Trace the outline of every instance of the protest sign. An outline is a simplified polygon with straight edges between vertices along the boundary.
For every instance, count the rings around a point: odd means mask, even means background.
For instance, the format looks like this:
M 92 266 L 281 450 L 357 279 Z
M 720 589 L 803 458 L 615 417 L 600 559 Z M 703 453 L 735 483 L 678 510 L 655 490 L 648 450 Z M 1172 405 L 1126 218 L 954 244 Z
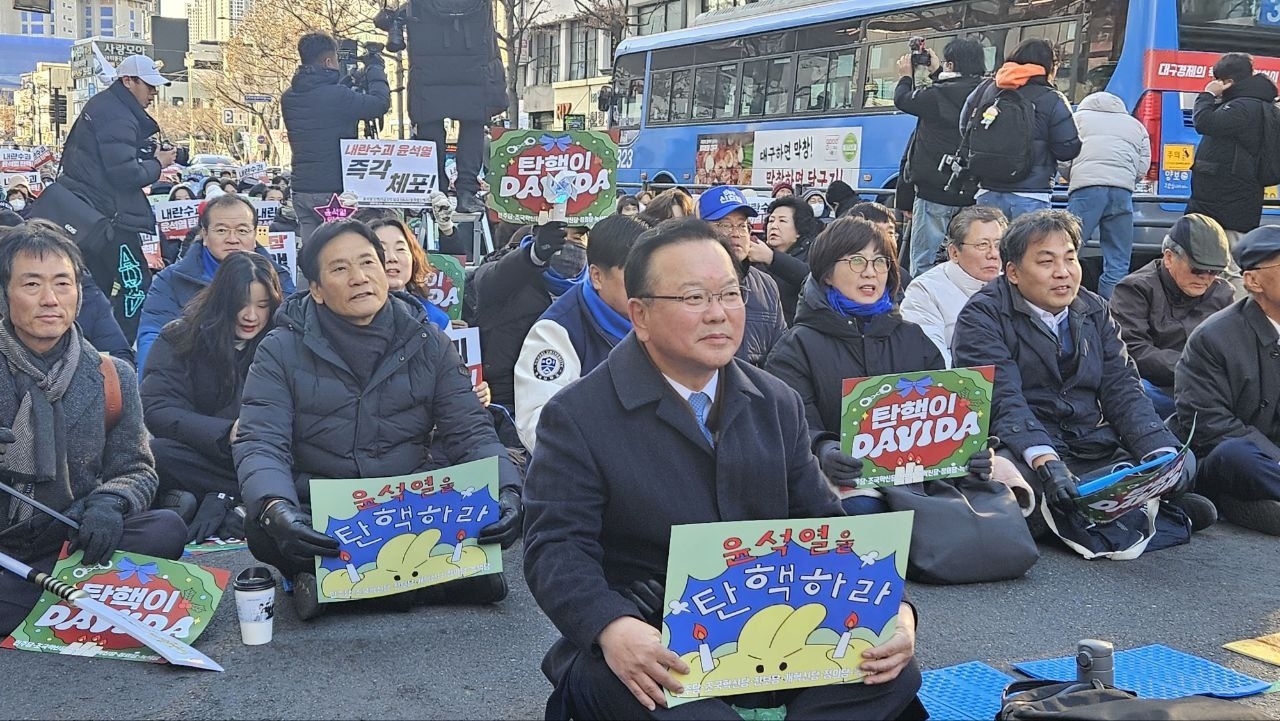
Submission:
M 267 164 L 263 161 L 242 166 L 239 171 L 239 178 L 242 180 L 253 180 L 265 183 L 270 179 L 267 173 Z
M 33 196 L 38 196 L 42 191 L 44 187 L 44 181 L 39 172 L 33 170 L 31 171 L 12 171 L 0 172 L 0 187 L 3 187 L 6 191 L 14 187 L 19 184 L 26 185 Z
M 459 354 L 471 373 L 473 387 L 479 384 L 483 379 L 482 355 L 481 350 L 479 329 L 474 327 L 457 329 L 451 328 L 445 331 L 446 334 L 454 344 Z
M 591 225 L 613 213 L 616 201 L 615 191 L 618 148 L 615 134 L 601 131 L 576 131 L 554 132 L 534 130 L 506 130 L 491 140 L 487 174 L 492 190 L 488 197 L 489 205 L 503 221 L 520 224 L 537 222 L 541 212 L 554 210 L 557 203 L 563 204 L 566 223 L 570 225 Z
M 419 208 L 428 206 L 430 195 L 438 189 L 438 166 L 435 143 L 430 141 L 406 140 L 342 140 L 341 156 L 344 194 L 353 194 L 359 207 Z
M 229 580 L 230 571 L 132 553 L 116 552 L 108 563 L 94 566 L 81 566 L 82 551 L 68 555 L 65 547 L 52 572 L 54 577 L 85 592 L 90 596 L 149 626 L 190 644 L 201 634 L 212 618 Z M 0 647 L 46 653 L 162 663 L 163 659 L 130 635 L 121 632 L 89 611 L 79 609 L 46 591 L 24 621 Z
M 292 232 L 279 232 L 266 234 L 267 241 L 264 246 L 275 262 L 285 269 L 296 279 L 297 275 L 297 249 L 296 234 Z
M 860 681 L 863 651 L 888 640 L 896 628 L 907 563 L 913 512 L 896 512 L 850 517 L 730 522 L 673 526 L 671 535 L 663 611 L 662 643 L 689 664 L 690 674 L 673 674 L 686 688 L 681 695 L 666 694 L 672 705 L 695 699 Z
M 154 203 L 152 208 L 157 224 L 157 234 L 155 238 L 148 236 L 143 238 L 143 251 L 149 265 L 153 270 L 164 267 L 160 249 L 164 243 L 183 243 L 190 231 L 198 226 L 200 207 L 206 200 L 194 199 L 192 200 L 166 201 Z M 259 243 L 265 245 L 267 229 L 275 219 L 280 205 L 278 201 L 252 200 L 256 215 L 255 221 L 258 231 Z
M 447 313 L 452 321 L 461 318 L 463 304 L 462 302 L 466 276 L 462 257 L 438 253 L 428 253 L 428 261 L 438 270 L 427 280 L 425 289 L 428 301 Z
M 994 370 L 992 366 L 893 374 L 843 380 L 842 389 L 841 424 L 841 449 L 847 454 L 865 461 L 858 487 L 908 484 L 965 475 L 968 457 L 987 448 Z
M 320 603 L 358 600 L 402 593 L 462 578 L 502 572 L 502 560 L 500 546 L 475 544 L 480 529 L 499 520 L 497 457 L 431 471 L 396 477 L 346 480 L 314 478 L 310 481 L 313 527 L 339 541 L 340 557 L 315 559 Z
M 1080 496 L 1076 501 L 1077 508 L 1088 520 L 1098 524 L 1109 523 L 1130 511 L 1143 506 L 1149 501 L 1171 491 L 1182 479 L 1189 447 L 1185 446 L 1178 452 L 1165 455 L 1134 467 L 1128 466 L 1116 469 L 1111 473 L 1080 484 L 1078 488 Z
M 13 149 L 0 149 L 0 172 L 23 172 L 35 169 L 35 158 L 32 152 L 23 150 Z

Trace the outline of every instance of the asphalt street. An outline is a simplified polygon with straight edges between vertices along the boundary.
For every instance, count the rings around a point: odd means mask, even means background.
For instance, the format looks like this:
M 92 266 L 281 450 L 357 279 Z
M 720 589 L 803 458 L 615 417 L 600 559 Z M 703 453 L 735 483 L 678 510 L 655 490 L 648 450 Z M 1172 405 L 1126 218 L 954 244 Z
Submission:
M 242 646 L 230 590 L 197 647 L 226 667 L 226 673 L 182 670 L 167 666 L 0 650 L 0 716 L 10 718 L 536 719 L 541 717 L 549 686 L 539 671 L 539 660 L 557 633 L 534 603 L 523 580 L 518 548 L 504 557 L 512 592 L 504 602 L 488 607 L 432 607 L 403 612 L 363 612 L 349 608 L 306 623 L 299 622 L 288 598 L 278 598 L 274 640 L 266 646 Z M 1242 672 L 1269 680 L 1280 679 L 1280 669 L 1221 649 L 1223 642 L 1280 631 L 1280 547 L 1276 539 L 1221 523 L 1194 538 L 1190 545 L 1154 553 L 1131 562 L 1086 561 L 1064 550 L 1042 548 L 1042 559 L 1025 578 L 1014 582 L 956 587 L 911 586 L 921 617 L 916 653 L 926 670 L 977 659 L 1010 672 L 1012 662 L 1069 654 L 1080 637 L 1111 639 L 1119 649 L 1158 643 L 1208 658 Z M 247 551 L 202 556 L 201 562 L 237 570 L 253 562 Z M 1280 693 L 1243 700 L 1280 719 Z

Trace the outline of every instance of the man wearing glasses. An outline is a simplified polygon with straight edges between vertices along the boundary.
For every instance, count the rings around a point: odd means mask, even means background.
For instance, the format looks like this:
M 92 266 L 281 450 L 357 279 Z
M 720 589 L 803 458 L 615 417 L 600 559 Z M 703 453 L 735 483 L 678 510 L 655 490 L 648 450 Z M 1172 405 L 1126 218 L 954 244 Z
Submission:
M 147 352 L 164 325 L 180 317 L 184 308 L 197 293 L 209 285 L 222 260 L 233 252 L 255 251 L 270 259 L 268 251 L 256 243 L 257 213 L 251 202 L 239 195 L 226 194 L 208 201 L 202 208 L 198 219 L 199 237 L 175 263 L 163 269 L 154 277 L 142 307 L 137 340 L 137 368 L 141 377 Z M 286 296 L 296 290 L 290 273 L 272 260 Z
M 1233 303 L 1233 288 L 1222 278 L 1229 260 L 1227 235 L 1217 221 L 1202 214 L 1188 214 L 1177 221 L 1163 241 L 1162 256 L 1121 280 L 1114 289 L 1111 301 L 1112 314 L 1121 328 L 1122 337 L 1143 381 L 1143 386 L 1160 416 L 1165 419 L 1174 413 L 1174 370 L 1190 333 L 1210 316 Z
M 671 673 L 689 673 L 686 663 L 662 645 L 660 632 L 670 529 L 675 524 L 844 515 L 811 453 L 804 408 L 798 395 L 780 381 L 734 357 L 743 336 L 749 297 L 715 229 L 699 219 L 668 220 L 641 236 L 624 266 L 632 331 L 595 370 L 554 396 L 544 408 L 538 430 L 538 447 L 525 482 L 525 576 L 535 600 L 563 635 L 543 660 L 543 671 L 556 688 L 548 705 L 548 718 L 638 719 L 659 718 L 741 719 L 730 703 L 742 708 L 787 706 L 788 716 L 799 718 L 907 719 L 925 717 L 916 697 L 921 678 L 914 659 L 915 613 L 909 603 L 899 606 L 900 624 L 892 639 L 863 653 L 864 682 L 765 694 L 700 700 L 668 710 L 662 688 L 677 692 L 683 688 Z
M 698 217 L 709 223 L 738 265 L 741 283 L 748 293 L 744 334 L 737 356 L 758 367 L 762 367 L 771 349 L 786 329 L 777 282 L 761 269 L 752 266 L 747 257 L 752 243 L 763 242 L 752 238 L 750 220 L 758 212 L 749 205 L 743 191 L 731 186 L 717 186 L 704 191 L 698 198 Z
M 1204 459 L 1196 481 L 1197 489 L 1214 499 L 1227 521 L 1273 535 L 1280 535 L 1280 377 L 1280 226 L 1262 226 L 1244 235 L 1231 252 L 1242 271 L 1248 297 L 1213 315 L 1191 334 L 1175 372 L 1176 426 L 1185 436 L 1194 427 L 1192 446 Z
M 907 288 L 900 307 L 902 319 L 919 325 L 940 350 L 946 363 L 951 365 L 951 345 L 956 319 L 969 298 L 1001 273 L 1000 240 L 1008 225 L 1002 210 L 985 206 L 970 206 L 959 211 L 950 221 L 946 235 L 947 262 L 934 266 L 917 278 Z

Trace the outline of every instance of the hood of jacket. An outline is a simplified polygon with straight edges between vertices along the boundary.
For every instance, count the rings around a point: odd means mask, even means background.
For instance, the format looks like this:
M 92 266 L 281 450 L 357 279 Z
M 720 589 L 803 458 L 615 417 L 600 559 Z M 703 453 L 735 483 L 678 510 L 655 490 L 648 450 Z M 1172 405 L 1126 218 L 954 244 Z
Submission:
M 811 276 L 806 279 L 797 308 L 794 325 L 808 327 L 824 335 L 840 338 L 851 338 L 885 336 L 891 335 L 895 327 L 900 324 L 893 321 L 901 318 L 897 308 L 883 314 L 871 317 L 867 323 L 861 323 L 863 319 L 846 317 L 833 310 L 827 301 L 825 287 Z
M 1047 73 L 1042 66 L 1035 64 L 1022 64 L 1010 62 L 1005 62 L 997 71 L 995 75 L 995 83 L 997 87 L 1004 89 L 1014 89 L 1022 87 L 1039 77 L 1041 84 L 1047 84 Z
M 291 90 L 298 92 L 306 92 L 319 87 L 336 85 L 340 80 L 339 70 L 310 65 L 301 65 L 291 80 Z
M 1083 111 L 1087 110 L 1100 112 L 1128 114 L 1128 110 L 1121 98 L 1109 92 L 1099 91 L 1089 95 L 1080 102 L 1078 110 Z
M 1223 93 L 1223 100 L 1229 100 L 1237 98 L 1253 98 L 1268 102 L 1274 102 L 1277 97 L 1277 86 L 1265 75 L 1258 73 L 1250 77 L 1234 84 Z

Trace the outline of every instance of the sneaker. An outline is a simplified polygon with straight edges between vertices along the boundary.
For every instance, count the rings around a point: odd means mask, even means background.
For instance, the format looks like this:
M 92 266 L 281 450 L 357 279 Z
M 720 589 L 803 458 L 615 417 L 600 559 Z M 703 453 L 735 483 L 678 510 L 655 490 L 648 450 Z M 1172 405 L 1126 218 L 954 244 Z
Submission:
M 431 209 L 440 234 L 445 235 L 450 235 L 453 233 L 455 226 L 453 219 L 453 210 L 452 205 L 447 195 L 438 191 L 431 196 L 430 201 Z
M 1201 531 L 1215 524 L 1218 519 L 1218 512 L 1214 503 L 1204 496 L 1193 493 L 1186 493 L 1174 498 L 1165 498 L 1167 502 L 1183 511 L 1191 521 L 1191 529 L 1193 533 Z
M 317 580 L 313 573 L 301 572 L 295 576 L 293 583 L 293 604 L 300 620 L 309 621 L 323 614 L 327 607 L 319 602 Z
M 193 520 L 198 509 L 199 504 L 194 494 L 181 490 L 169 490 L 157 496 L 151 507 L 156 510 L 171 510 L 178 514 L 186 524 Z
M 1234 524 L 1274 536 L 1280 536 L 1280 500 L 1244 500 L 1223 494 L 1217 501 L 1224 518 Z

